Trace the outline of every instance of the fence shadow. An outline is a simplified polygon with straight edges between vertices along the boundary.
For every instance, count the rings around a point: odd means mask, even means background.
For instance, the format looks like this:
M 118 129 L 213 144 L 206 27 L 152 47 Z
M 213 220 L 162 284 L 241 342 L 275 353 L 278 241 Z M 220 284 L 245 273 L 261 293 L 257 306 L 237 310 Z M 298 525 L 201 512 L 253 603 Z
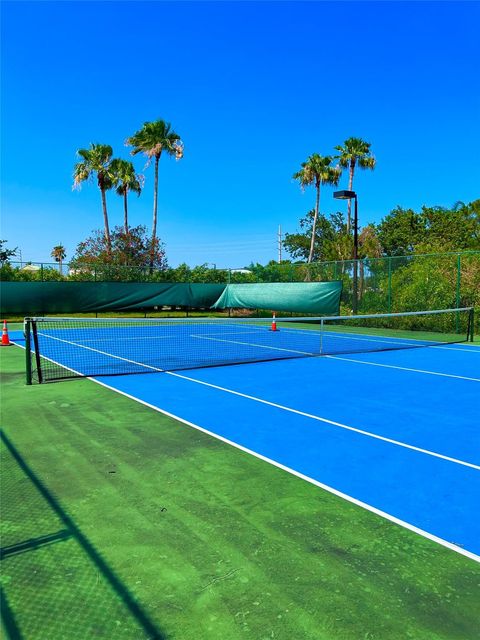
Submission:
M 49 637 L 74 639 L 89 637 L 110 639 L 114 637 L 151 640 L 162 640 L 167 636 L 153 621 L 120 579 L 47 487 L 33 471 L 5 432 L 0 429 L 0 444 L 4 444 L 2 458 L 2 514 L 4 533 L 0 555 L 2 562 L 2 584 L 1 601 L 4 626 L 10 640 L 32 639 Z

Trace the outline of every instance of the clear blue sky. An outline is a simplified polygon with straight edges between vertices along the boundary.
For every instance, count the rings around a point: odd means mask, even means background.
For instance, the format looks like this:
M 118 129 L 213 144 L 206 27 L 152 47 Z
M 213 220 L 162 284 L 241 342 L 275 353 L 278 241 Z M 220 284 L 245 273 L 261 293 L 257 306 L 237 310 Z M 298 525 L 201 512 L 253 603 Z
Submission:
M 450 206 L 457 200 L 470 201 L 480 196 L 480 46 L 480 2 L 263 2 L 173 2 L 2 2 L 2 239 L 21 248 L 24 260 L 48 261 L 53 245 L 63 242 L 71 258 L 78 242 L 102 224 L 100 196 L 95 184 L 72 193 L 72 174 L 76 150 L 95 142 L 112 144 L 116 156 L 129 157 L 123 141 L 146 121 L 162 118 L 170 122 L 185 141 L 185 157 L 180 163 L 165 157 L 161 159 L 158 233 L 165 242 L 170 265 L 208 263 L 233 267 L 277 258 L 276 230 L 295 232 L 300 218 L 314 205 L 314 191 L 303 193 L 291 177 L 310 153 L 329 154 L 350 135 L 370 140 L 377 162 L 376 171 L 356 174 L 360 224 L 377 221 L 397 205 L 418 208 L 423 204 Z M 152 224 L 153 168 L 147 169 L 144 194 L 130 202 L 131 224 Z M 122 223 L 122 200 L 112 192 L 108 194 L 111 224 Z M 321 212 L 329 213 L 344 205 L 332 199 L 332 189 L 323 189 Z M 137 156 L 134 163 L 141 172 L 145 161 Z

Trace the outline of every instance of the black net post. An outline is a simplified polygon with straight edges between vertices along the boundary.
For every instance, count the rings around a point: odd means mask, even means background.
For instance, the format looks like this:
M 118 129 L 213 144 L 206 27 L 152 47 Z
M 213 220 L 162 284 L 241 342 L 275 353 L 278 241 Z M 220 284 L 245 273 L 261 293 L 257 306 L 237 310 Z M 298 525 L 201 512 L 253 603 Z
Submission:
M 31 386 L 32 382 L 32 372 L 31 349 L 31 321 L 27 318 L 25 318 L 24 325 L 25 343 L 26 365 L 26 384 Z
M 41 364 L 40 351 L 37 329 L 37 323 L 36 319 L 30 320 L 31 325 L 34 347 L 36 366 L 36 373 L 38 378 L 38 382 L 41 383 L 43 382 L 43 373 Z

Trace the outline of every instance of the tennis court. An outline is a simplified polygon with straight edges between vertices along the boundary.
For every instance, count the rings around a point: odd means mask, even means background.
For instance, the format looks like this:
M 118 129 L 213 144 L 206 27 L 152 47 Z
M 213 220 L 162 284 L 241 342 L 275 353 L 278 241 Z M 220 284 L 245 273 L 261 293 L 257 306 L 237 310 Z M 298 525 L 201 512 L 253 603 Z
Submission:
M 360 334 L 362 317 L 344 326 L 348 320 L 337 317 L 326 321 L 326 330 L 307 319 L 281 319 L 272 331 L 271 320 L 198 321 L 109 321 L 39 320 L 36 332 L 39 352 L 43 354 L 43 370 L 60 361 L 62 374 L 95 375 L 100 383 L 230 443 L 376 512 L 467 554 L 480 555 L 480 519 L 472 518 L 480 491 L 480 451 L 477 420 L 480 374 L 480 349 L 454 335 L 424 330 L 417 339 L 414 331 L 370 328 L 371 316 Z M 466 325 L 465 340 L 469 337 L 470 310 L 448 312 L 387 316 L 387 320 L 420 320 L 424 327 L 441 319 Z M 110 378 L 113 373 L 153 373 Z M 242 367 L 220 366 L 243 363 Z
M 390 526 L 423 554 L 422 572 L 441 548 L 444 552 L 437 571 L 447 570 L 448 563 L 467 562 L 461 573 L 476 580 L 480 558 L 480 521 L 477 510 L 480 491 L 480 442 L 478 436 L 478 403 L 480 386 L 480 346 L 463 338 L 444 332 L 442 340 L 427 327 L 432 315 L 424 316 L 415 333 L 404 326 L 408 316 L 402 314 L 403 330 L 383 325 L 380 332 L 361 320 L 343 326 L 337 318 L 319 332 L 306 321 L 279 320 L 272 331 L 271 321 L 138 321 L 112 322 L 38 319 L 31 337 L 33 377 L 44 381 L 73 376 L 90 376 L 111 397 L 120 393 L 124 402 L 144 405 L 149 416 L 174 418 L 177 429 L 220 441 L 223 451 L 241 450 L 232 483 L 243 483 L 251 469 L 248 458 L 265 469 L 273 467 L 278 486 L 263 486 L 263 493 L 275 495 L 285 517 L 285 504 L 279 495 L 282 490 L 294 513 L 305 488 L 310 499 L 328 495 L 357 514 L 343 530 L 349 541 L 345 557 L 355 555 L 355 529 L 362 517 L 372 518 L 373 531 Z M 324 620 L 332 620 L 326 603 L 309 608 L 310 622 L 282 634 L 279 620 L 264 622 L 265 635 L 243 628 L 248 637 L 286 637 L 294 631 L 299 638 L 358 638 L 442 637 L 474 638 L 475 614 L 470 604 L 474 591 L 470 584 L 465 593 L 457 581 L 459 610 L 443 629 L 413 615 L 415 630 L 403 635 L 399 628 L 387 633 L 389 623 L 376 610 L 381 619 L 366 632 L 362 615 L 355 625 L 323 628 Z M 306 537 L 312 545 L 310 526 L 316 527 L 317 542 L 323 539 L 322 526 L 336 527 L 315 513 L 316 522 L 301 521 Z M 86 383 L 79 380 L 31 387 L 37 396 Z M 208 461 L 214 484 L 218 463 L 219 483 L 225 482 L 221 457 Z M 161 444 L 150 432 L 148 440 L 152 455 L 164 456 Z M 232 632 L 218 632 L 213 622 L 204 637 L 238 637 Z M 458 310 L 449 319 L 465 330 L 467 314 L 459 319 Z M 235 510 L 240 513 L 248 502 L 248 494 L 236 501 Z M 212 537 L 218 533 L 221 517 L 209 525 Z M 405 575 L 400 583 L 392 582 L 394 590 L 409 588 Z M 215 618 L 216 601 L 202 610 Z M 12 332 L 12 338 L 24 347 L 24 334 Z M 293 477 L 297 493 L 290 494 L 285 485 Z M 208 543 L 208 554 L 215 551 L 215 537 Z M 283 581 L 300 579 L 286 572 Z M 361 547 L 364 534 L 359 531 L 357 544 Z M 324 578 L 311 576 L 312 585 Z M 351 584 L 340 589 L 351 594 Z M 221 499 L 213 510 L 224 508 Z M 157 489 L 163 489 L 164 475 Z

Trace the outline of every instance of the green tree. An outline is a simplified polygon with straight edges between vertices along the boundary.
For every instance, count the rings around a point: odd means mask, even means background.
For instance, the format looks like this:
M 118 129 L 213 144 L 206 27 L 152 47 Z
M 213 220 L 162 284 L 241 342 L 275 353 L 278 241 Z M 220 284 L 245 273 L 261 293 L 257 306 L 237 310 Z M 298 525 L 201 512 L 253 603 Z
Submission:
M 170 156 L 174 156 L 178 160 L 183 157 L 183 143 L 179 135 L 171 129 L 171 124 L 160 119 L 153 122 L 148 122 L 144 123 L 143 127 L 126 140 L 126 145 L 134 147 L 130 154 L 134 155 L 141 153 L 145 154 L 147 158 L 147 166 L 154 158 L 154 194 L 153 213 L 152 236 L 151 242 L 152 250 L 152 265 L 156 240 L 157 220 L 158 186 L 158 171 L 160 158 L 163 152 Z
M 124 231 L 127 236 L 129 231 L 128 222 L 128 193 L 132 192 L 140 196 L 142 190 L 144 178 L 142 175 L 136 173 L 132 162 L 116 158 L 111 161 L 110 169 L 111 169 L 113 183 L 117 194 L 123 197 L 124 209 Z
M 111 234 L 111 248 L 109 253 L 106 244 L 106 239 L 101 230 L 96 230 L 87 238 L 78 244 L 75 254 L 70 264 L 80 275 L 94 269 L 98 272 L 105 271 L 112 274 L 113 279 L 136 279 L 140 276 L 145 276 L 144 272 L 152 261 L 152 250 L 151 241 L 148 236 L 148 231 L 145 226 L 141 225 L 135 227 L 130 227 L 127 235 L 122 225 L 114 227 Z M 167 268 L 167 262 L 164 248 L 160 240 L 156 238 L 153 256 L 153 268 L 163 270 Z M 131 269 L 137 266 L 141 269 Z M 106 268 L 102 265 L 107 262 Z
M 359 285 L 358 289 L 359 299 L 362 300 L 365 290 L 365 271 L 367 265 L 368 273 L 369 271 L 373 276 L 375 272 L 376 261 L 369 262 L 364 259 L 379 258 L 382 256 L 382 247 L 376 231 L 375 225 L 371 224 L 363 228 L 359 235 L 359 253 Z
M 107 258 L 111 252 L 111 242 L 106 199 L 106 191 L 113 187 L 113 178 L 110 165 L 113 152 L 112 147 L 107 145 L 91 143 L 89 149 L 79 149 L 76 154 L 83 160 L 74 166 L 74 180 L 73 189 L 80 189 L 82 183 L 92 179 L 95 174 L 97 178 L 97 183 L 101 193 L 102 204 L 104 223 L 104 231 L 106 242 Z
M 377 232 L 375 225 L 369 224 L 361 229 L 359 236 L 359 258 L 381 258 L 383 251 L 382 246 L 379 238 Z
M 326 216 L 319 213 L 315 230 L 314 252 L 312 258 L 314 262 L 325 260 L 342 260 L 350 258 L 353 244 L 352 239 L 346 233 L 346 223 L 342 213 L 338 212 Z M 286 250 L 294 260 L 307 260 L 309 256 L 315 211 L 312 209 L 300 222 L 300 231 L 292 234 L 286 233 L 283 245 Z
M 468 204 L 457 203 L 450 209 L 443 207 L 423 207 L 419 213 L 407 208 L 397 207 L 384 217 L 377 226 L 378 237 L 383 248 L 383 253 L 390 256 L 407 255 L 414 253 L 424 253 L 469 250 L 480 250 L 480 199 Z
M 416 245 L 424 241 L 426 232 L 425 220 L 412 209 L 404 209 L 398 206 L 383 218 L 377 226 L 378 237 L 383 248 L 384 253 L 389 256 L 394 256 L 407 255 L 413 253 Z
M 10 258 L 16 256 L 18 248 L 10 249 L 5 246 L 7 241 L 8 240 L 0 240 L 0 265 L 3 266 L 4 264 L 9 262 Z
M 307 262 L 311 264 L 314 254 L 315 236 L 320 204 L 320 191 L 322 183 L 333 186 L 338 184 L 341 174 L 340 170 L 331 166 L 333 158 L 330 156 L 322 156 L 315 153 L 310 156 L 301 166 L 301 170 L 292 175 L 294 179 L 298 180 L 303 190 L 308 186 L 314 185 L 316 192 L 316 198 L 311 238 L 309 254 Z
M 62 273 L 62 263 L 66 256 L 66 252 L 65 247 L 61 244 L 54 246 L 51 253 L 51 257 L 53 257 L 55 261 L 59 263 L 59 271 L 61 275 Z
M 371 144 L 365 141 L 360 138 L 350 137 L 341 145 L 336 146 L 335 149 L 340 152 L 338 156 L 334 156 L 339 160 L 340 167 L 349 170 L 349 184 L 348 189 L 353 191 L 353 182 L 355 170 L 357 165 L 362 169 L 374 170 L 376 161 L 370 150 Z M 351 200 L 348 200 L 347 219 L 347 233 L 350 233 L 351 225 Z
M 452 251 L 474 249 L 480 249 L 480 199 L 468 205 L 457 203 L 450 209 L 443 207 L 423 207 L 419 216 L 425 229 L 424 237 L 421 245 L 416 245 L 416 252 L 447 251 Z
M 172 270 L 172 277 L 175 282 L 191 282 L 191 275 L 192 269 L 185 263 L 180 263 L 176 268 Z

